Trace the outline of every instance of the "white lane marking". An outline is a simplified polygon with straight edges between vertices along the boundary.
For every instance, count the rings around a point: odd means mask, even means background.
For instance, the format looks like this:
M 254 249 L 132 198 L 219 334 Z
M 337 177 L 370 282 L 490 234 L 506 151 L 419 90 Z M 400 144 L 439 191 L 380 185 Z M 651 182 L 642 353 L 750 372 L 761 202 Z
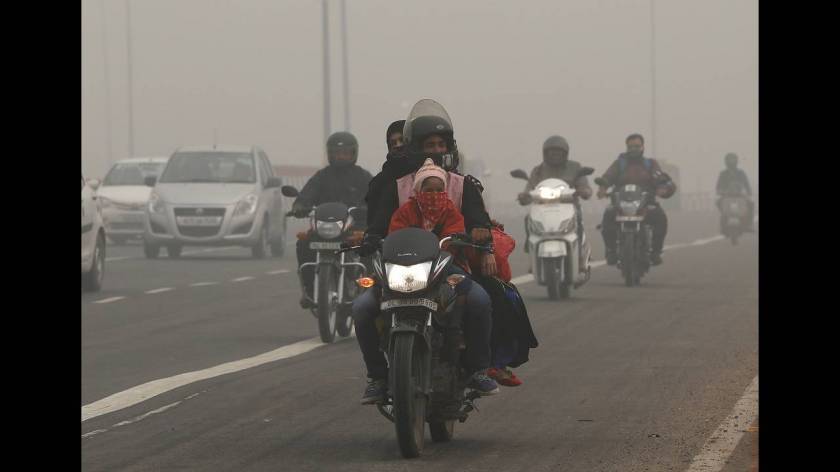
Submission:
M 219 283 L 217 282 L 199 282 L 195 283 L 189 285 L 192 287 L 196 287 L 207 286 L 216 285 Z
M 314 337 L 299 342 L 284 346 L 274 350 L 252 357 L 226 363 L 205 369 L 181 374 L 148 382 L 114 394 L 89 404 L 82 406 L 82 422 L 95 417 L 116 411 L 139 403 L 168 391 L 199 381 L 247 369 L 268 363 L 300 355 L 325 345 L 320 341 L 320 337 Z
M 182 252 L 182 255 L 191 255 L 223 251 L 233 249 L 237 249 L 237 246 L 224 246 L 226 247 L 212 248 L 192 251 Z M 136 260 L 145 259 L 145 256 L 122 256 L 118 257 L 106 258 L 106 262 L 110 262 L 126 260 Z
M 160 288 L 146 291 L 147 292 L 143 292 L 147 294 L 152 294 L 165 292 L 174 290 L 174 288 L 166 287 L 162 287 L 164 288 Z
M 679 243 L 671 245 L 667 245 L 663 247 L 664 251 L 682 248 L 690 246 L 698 246 L 724 239 L 724 236 L 716 236 L 708 238 L 695 240 L 693 243 Z M 515 285 L 528 283 L 535 280 L 533 274 L 527 274 L 515 277 L 510 280 Z M 592 269 L 606 265 L 606 260 L 600 260 L 589 263 Z
M 199 395 L 201 393 L 195 393 L 181 400 L 157 409 L 153 410 L 129 420 L 123 421 L 113 425 L 109 428 L 112 429 L 140 421 L 150 416 L 167 410 L 178 405 L 184 401 L 191 399 Z M 99 429 L 82 435 L 82 439 L 101 433 L 109 431 L 109 429 Z
M 105 261 L 108 262 L 118 261 L 122 260 L 133 259 L 137 259 L 137 257 L 129 256 L 124 256 L 120 257 L 116 257 L 108 258 L 106 257 Z
M 286 269 L 280 269 L 282 270 L 278 270 L 266 272 L 266 275 L 273 275 L 289 273 L 291 271 Z
M 121 300 L 127 298 L 123 296 L 118 296 L 116 297 L 112 297 L 99 300 L 93 302 L 91 303 L 100 304 L 104 304 L 113 302 Z
M 103 432 L 107 432 L 109 430 L 103 429 L 98 429 L 82 435 L 82 438 L 85 438 L 90 437 Z
M 246 277 L 241 277 L 234 279 L 233 279 L 230 281 L 235 283 L 250 280 L 252 280 L 256 277 L 250 276 L 244 276 Z
M 711 435 L 703 446 L 700 453 L 696 455 L 686 472 L 717 472 L 722 469 L 741 439 L 744 433 L 754 422 L 758 413 L 758 375 L 752 381 L 742 396 L 736 403 L 730 414 Z

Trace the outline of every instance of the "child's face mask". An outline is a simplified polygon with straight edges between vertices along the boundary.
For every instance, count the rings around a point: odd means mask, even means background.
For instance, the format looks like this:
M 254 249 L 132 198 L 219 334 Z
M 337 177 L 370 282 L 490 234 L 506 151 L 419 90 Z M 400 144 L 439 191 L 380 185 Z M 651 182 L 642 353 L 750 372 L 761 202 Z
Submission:
M 425 222 L 431 223 L 432 226 L 438 222 L 447 206 L 448 196 L 446 192 L 421 192 L 416 195 L 417 201 Z

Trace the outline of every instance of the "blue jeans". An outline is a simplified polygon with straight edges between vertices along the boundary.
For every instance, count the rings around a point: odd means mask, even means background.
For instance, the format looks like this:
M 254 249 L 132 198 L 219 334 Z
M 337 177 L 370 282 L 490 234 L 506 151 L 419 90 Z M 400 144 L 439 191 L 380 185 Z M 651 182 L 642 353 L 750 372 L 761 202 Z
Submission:
M 490 343 L 492 324 L 492 310 L 490 297 L 480 285 L 472 282 L 467 294 L 463 328 L 466 347 L 464 354 L 464 366 L 472 372 L 490 368 Z M 380 312 L 373 290 L 368 289 L 353 301 L 352 314 L 355 325 L 356 337 L 360 347 L 367 370 L 367 376 L 372 379 L 387 379 L 387 365 L 384 353 L 379 350 L 380 340 L 375 325 L 375 321 Z M 453 265 L 442 277 L 456 273 L 465 274 L 459 267 Z

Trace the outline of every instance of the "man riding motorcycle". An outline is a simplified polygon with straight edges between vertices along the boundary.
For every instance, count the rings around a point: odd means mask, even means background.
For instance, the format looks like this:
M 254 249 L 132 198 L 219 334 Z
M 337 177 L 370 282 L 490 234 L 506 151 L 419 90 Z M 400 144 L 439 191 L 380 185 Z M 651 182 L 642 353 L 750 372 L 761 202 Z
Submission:
M 580 163 L 569 159 L 569 145 L 565 137 L 554 135 L 546 139 L 543 145 L 543 163 L 533 168 L 525 188 L 518 196 L 518 200 L 521 205 L 527 205 L 531 203 L 530 191 L 534 189 L 539 182 L 549 178 L 557 178 L 563 180 L 576 189 L 579 197 L 585 200 L 590 199 L 593 193 L 586 176 L 575 179 L 582 167 Z M 582 219 L 582 212 L 578 202 L 576 202 L 578 236 L 580 237 L 583 230 Z M 529 235 L 529 226 L 526 221 L 525 227 L 526 231 L 526 242 Z M 526 253 L 529 249 L 527 243 L 524 248 Z
M 336 132 L 329 137 L 326 144 L 328 161 L 329 165 L 315 173 L 302 188 L 292 207 L 294 215 L 300 218 L 307 216 L 312 208 L 325 202 L 341 202 L 351 207 L 364 207 L 364 193 L 372 177 L 370 173 L 356 164 L 358 157 L 358 143 L 354 135 L 348 132 Z M 301 276 L 306 291 L 309 296 L 303 295 L 300 302 L 302 308 L 312 308 L 314 277 L 314 267 L 308 266 L 301 271 Z M 310 248 L 306 239 L 299 238 L 296 245 L 298 266 L 304 263 L 316 261 L 315 251 Z
M 652 158 L 644 157 L 644 137 L 639 134 L 632 134 L 625 139 L 627 151 L 618 157 L 602 176 L 608 185 L 599 187 L 597 194 L 598 199 L 606 198 L 607 187 L 617 185 L 635 184 L 662 198 L 669 198 L 676 192 L 676 185 L 670 177 L 662 171 L 656 160 Z M 653 230 L 650 260 L 653 266 L 663 263 L 661 256 L 667 231 L 667 217 L 660 205 L 654 201 L 653 208 L 648 209 L 645 222 L 651 226 Z M 616 247 L 618 226 L 616 222 L 616 209 L 610 206 L 605 209 L 602 224 L 602 231 L 606 252 L 607 265 L 616 265 L 618 258 Z
M 403 132 L 405 146 L 396 148 L 390 152 L 386 163 L 370 187 L 367 199 L 377 208 L 377 212 L 369 212 L 369 224 L 360 255 L 370 254 L 376 250 L 380 241 L 387 235 L 392 216 L 397 209 L 410 198 L 414 183 L 414 174 L 428 157 L 447 172 L 446 190 L 455 205 L 463 214 L 466 228 L 476 243 L 490 240 L 490 220 L 481 197 L 481 186 L 477 179 L 455 173 L 458 163 L 453 128 L 447 114 L 439 104 L 430 100 L 421 100 L 412 110 Z M 471 284 L 466 296 L 465 324 L 464 329 L 466 348 L 465 354 L 466 366 L 473 373 L 468 386 L 485 395 L 499 392 L 496 382 L 485 375 L 490 363 L 491 305 L 489 296 L 479 284 Z M 387 389 L 387 365 L 384 355 L 379 349 L 379 335 L 374 324 L 379 311 L 374 291 L 368 290 L 354 300 L 353 312 L 356 334 L 367 370 L 369 381 L 362 398 L 362 404 L 373 404 L 384 399 Z M 495 274 L 495 261 L 490 257 L 485 268 L 490 275 Z
M 738 162 L 738 158 L 737 154 L 730 152 L 725 155 L 725 161 L 726 169 L 720 173 L 716 186 L 716 192 L 719 197 L 728 196 L 742 196 L 751 197 L 751 188 L 745 172 L 737 167 Z M 748 212 L 746 220 L 744 223 L 745 231 L 753 231 L 754 203 L 751 198 L 746 198 Z M 729 195 L 733 188 L 738 188 L 737 195 Z M 715 204 L 721 209 L 721 199 L 719 198 Z

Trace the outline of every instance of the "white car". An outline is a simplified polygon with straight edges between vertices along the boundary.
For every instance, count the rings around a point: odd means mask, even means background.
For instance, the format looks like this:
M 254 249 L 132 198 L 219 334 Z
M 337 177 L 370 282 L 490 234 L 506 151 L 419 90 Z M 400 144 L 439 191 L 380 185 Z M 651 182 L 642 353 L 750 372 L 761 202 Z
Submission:
M 149 177 L 158 177 L 166 164 L 168 157 L 145 157 L 119 160 L 113 165 L 101 183 L 95 179 L 89 183 L 97 192 L 105 226 L 109 239 L 117 244 L 122 244 L 130 238 L 142 238 L 144 231 L 146 214 L 145 209 L 151 190 L 144 180 Z
M 82 175 L 82 289 L 88 291 L 100 291 L 104 275 L 106 251 L 106 235 L 95 190 L 88 185 Z
M 148 216 L 144 236 L 144 251 L 147 258 L 156 258 L 161 247 L 165 246 L 170 257 L 179 258 L 183 246 L 243 246 L 251 248 L 253 258 L 265 258 L 269 252 L 275 257 L 282 256 L 285 246 L 286 219 L 280 192 L 281 180 L 273 174 L 271 163 L 263 150 L 255 146 L 202 146 L 180 148 L 173 153 L 150 195 L 146 210 Z

